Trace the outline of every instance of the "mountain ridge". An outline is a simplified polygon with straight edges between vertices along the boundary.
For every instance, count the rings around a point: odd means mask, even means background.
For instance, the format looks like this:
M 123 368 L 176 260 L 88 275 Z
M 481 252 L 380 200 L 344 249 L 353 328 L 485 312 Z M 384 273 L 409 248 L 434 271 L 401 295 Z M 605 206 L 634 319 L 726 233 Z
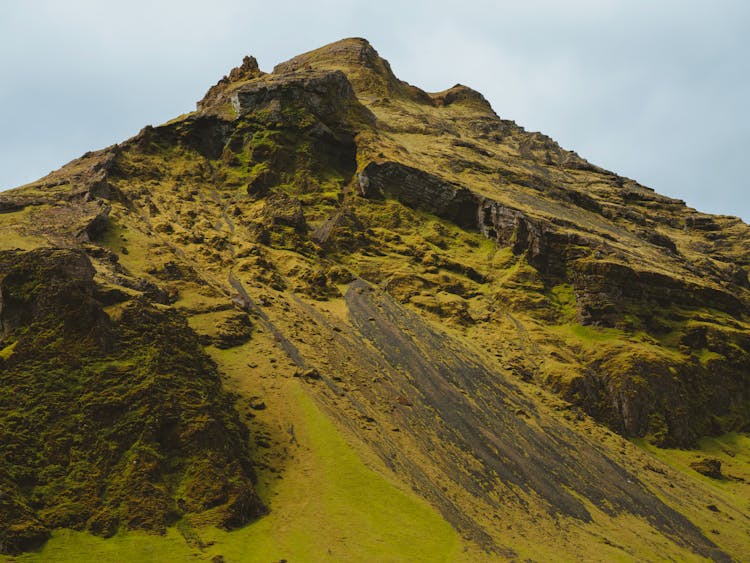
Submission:
M 655 559 L 663 550 L 724 561 L 739 556 L 744 536 L 707 536 L 705 504 L 721 505 L 723 526 L 742 526 L 740 478 L 723 497 L 703 482 L 700 498 L 680 499 L 665 489 L 664 475 L 682 490 L 696 484 L 650 461 L 599 425 L 662 446 L 694 446 L 702 436 L 749 430 L 750 412 L 749 227 L 736 218 L 708 215 L 593 165 L 544 136 L 499 118 L 481 94 L 461 85 L 431 95 L 398 79 L 368 42 L 354 37 L 300 55 L 264 74 L 251 56 L 209 90 L 194 111 L 99 152 L 89 153 L 35 183 L 0 195 L 3 267 L 0 271 L 0 363 L 19 374 L 37 369 L 20 350 L 31 345 L 28 319 L 14 316 L 12 296 L 51 283 L 48 274 L 26 274 L 21 264 L 42 247 L 53 257 L 74 248 L 90 264 L 93 306 L 115 322 L 141 301 L 157 325 L 182 322 L 210 354 L 225 385 L 283 393 L 267 381 L 299 381 L 358 453 L 427 500 L 478 554 L 509 558 L 545 553 L 522 538 L 561 542 L 573 557 L 627 514 L 626 545 L 610 545 L 611 552 Z M 144 482 L 162 489 L 164 510 L 142 527 L 158 532 L 173 522 L 242 526 L 275 505 L 256 496 L 249 457 L 269 482 L 293 459 L 265 437 L 285 414 L 250 407 L 248 421 L 239 424 L 228 392 L 213 386 L 210 400 L 227 411 L 211 424 L 248 426 L 256 444 L 248 453 L 227 445 L 231 457 L 210 469 L 231 484 L 222 494 L 205 487 L 208 468 L 189 469 L 158 430 L 152 445 L 168 479 L 149 473 Z M 17 483 L 16 507 L 25 507 L 32 539 L 2 544 L 5 551 L 26 549 L 61 525 L 103 533 L 96 515 L 107 508 L 106 534 L 121 527 L 137 529 L 120 500 L 87 500 L 60 520 L 43 515 L 60 502 L 46 493 L 52 483 L 27 466 L 30 481 Z M 219 498 L 232 515 L 232 495 L 242 498 L 240 515 L 233 520 L 212 509 Z M 638 528 L 645 526 L 656 542 L 633 550 Z M 192 501 L 173 480 L 198 479 Z M 227 350 L 249 355 L 244 368 L 232 367 Z M 244 391 L 249 406 L 263 401 L 251 391 Z M 520 531 L 508 533 L 498 522 L 508 520 Z M 56 334 L 64 340 L 75 336 L 63 325 Z M 187 438 L 186 452 L 206 447 Z M 3 535 L 17 524 L 0 522 Z M 165 386 L 181 381 L 170 374 Z

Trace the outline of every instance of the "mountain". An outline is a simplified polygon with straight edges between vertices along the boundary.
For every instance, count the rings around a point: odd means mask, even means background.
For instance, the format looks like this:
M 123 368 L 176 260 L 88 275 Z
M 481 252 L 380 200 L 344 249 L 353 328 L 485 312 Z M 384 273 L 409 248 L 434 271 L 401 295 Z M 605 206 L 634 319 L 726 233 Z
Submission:
M 545 137 L 499 117 L 481 94 L 461 84 L 432 94 L 401 81 L 365 39 L 346 39 L 291 59 L 264 74 L 251 56 L 210 89 L 195 110 L 116 145 L 84 156 L 33 183 L 0 195 L 0 552 L 25 560 L 348 560 L 743 560 L 750 551 L 750 228 L 735 217 L 707 215 L 588 162 Z

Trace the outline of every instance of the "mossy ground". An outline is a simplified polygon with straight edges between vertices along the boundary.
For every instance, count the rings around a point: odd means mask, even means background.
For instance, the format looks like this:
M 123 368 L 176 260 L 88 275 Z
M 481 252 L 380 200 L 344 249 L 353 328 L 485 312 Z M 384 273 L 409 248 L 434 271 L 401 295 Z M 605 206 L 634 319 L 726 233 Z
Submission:
M 689 516 L 695 522 L 718 544 L 731 552 L 750 556 L 750 435 L 745 433 L 730 433 L 719 436 L 702 438 L 696 448 L 686 449 L 658 448 L 643 439 L 632 440 L 635 444 L 692 481 L 696 485 L 683 500 Z M 690 467 L 691 463 L 698 462 L 706 458 L 718 459 L 721 463 L 723 477 L 719 479 L 702 475 Z M 706 490 L 711 491 L 711 497 L 701 500 Z
M 74 528 L 109 537 L 120 528 L 162 532 L 183 513 L 209 514 L 215 522 L 232 528 L 264 510 L 254 495 L 246 436 L 229 397 L 221 389 L 218 372 L 181 315 L 175 311 L 156 308 L 141 298 L 129 301 L 110 319 L 96 298 L 93 267 L 82 252 L 47 250 L 24 253 L 0 253 L 0 285 L 3 294 L 4 332 L 1 337 L 0 465 L 5 513 L 0 513 L 0 542 L 3 552 L 17 552 L 37 545 L 45 539 L 45 529 Z
M 271 512 L 250 526 L 231 532 L 200 525 L 200 519 L 192 519 L 169 529 L 164 537 L 133 532 L 121 533 L 107 540 L 68 530 L 57 530 L 41 550 L 23 555 L 7 561 L 70 561 L 90 562 L 210 560 L 220 554 L 228 562 L 309 561 L 448 561 L 477 560 L 465 553 L 459 536 L 437 511 L 413 493 L 392 482 L 365 464 L 304 390 L 299 380 L 289 377 L 274 383 L 261 375 L 273 366 L 261 360 L 256 368 L 247 368 L 248 358 L 254 358 L 260 344 L 256 342 L 230 350 L 211 349 L 220 366 L 231 378 L 226 382 L 243 396 L 258 393 L 260 383 L 268 410 L 254 413 L 274 426 L 269 435 L 284 441 L 285 455 L 260 468 L 258 492 Z M 260 421 L 249 424 L 258 429 Z

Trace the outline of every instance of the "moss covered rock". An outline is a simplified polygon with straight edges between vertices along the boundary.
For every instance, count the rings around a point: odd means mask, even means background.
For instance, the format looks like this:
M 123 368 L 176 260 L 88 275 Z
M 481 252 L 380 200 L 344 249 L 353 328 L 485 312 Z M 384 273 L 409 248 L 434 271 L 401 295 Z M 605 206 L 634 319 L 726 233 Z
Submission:
M 198 338 L 178 312 L 159 309 L 140 296 L 126 303 L 115 318 L 107 315 L 98 300 L 93 268 L 82 252 L 47 249 L 37 251 L 0 253 L 0 280 L 2 331 L 1 349 L 13 342 L 13 353 L 1 360 L 2 377 L 0 381 L 0 474 L 7 476 L 1 492 L 0 545 L 5 552 L 19 551 L 44 540 L 50 528 L 68 527 L 110 536 L 120 527 L 163 533 L 167 525 L 187 513 L 200 513 L 212 508 L 213 522 L 228 527 L 244 524 L 265 511 L 254 490 L 246 427 L 241 424 L 230 397 L 223 391 L 215 364 L 203 353 Z

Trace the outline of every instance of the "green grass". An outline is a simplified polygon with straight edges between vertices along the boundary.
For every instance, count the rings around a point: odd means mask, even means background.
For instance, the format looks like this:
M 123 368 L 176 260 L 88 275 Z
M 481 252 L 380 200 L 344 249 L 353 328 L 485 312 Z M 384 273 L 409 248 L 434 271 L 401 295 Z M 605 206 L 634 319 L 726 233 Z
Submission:
M 40 235 L 32 235 L 27 233 L 28 229 L 24 228 L 25 224 L 33 223 L 33 217 L 32 212 L 35 208 L 30 206 L 15 212 L 0 214 L 0 250 L 22 249 L 26 250 L 36 248 L 46 243 Z
M 750 433 L 728 433 L 720 436 L 702 438 L 696 448 L 686 449 L 659 448 L 642 439 L 631 440 L 636 445 L 667 464 L 690 480 L 691 492 L 680 499 L 682 505 L 679 509 L 721 547 L 731 553 L 747 555 L 750 542 L 750 516 Z M 702 460 L 707 457 L 715 458 L 721 461 L 724 478 L 716 479 L 700 474 L 690 467 L 690 463 Z M 719 513 L 706 508 L 709 503 L 718 507 Z
M 185 541 L 178 531 L 172 527 L 164 537 L 137 532 L 121 533 L 110 539 L 105 539 L 86 533 L 63 529 L 53 531 L 51 538 L 40 551 L 26 553 L 15 557 L 0 557 L 0 561 L 24 563 L 31 562 L 121 563 L 125 562 L 154 563 L 167 561 L 172 562 L 204 560 Z
M 200 532 L 203 539 L 217 542 L 208 551 L 210 555 L 221 554 L 229 561 L 263 562 L 283 560 L 292 561 L 441 561 L 453 559 L 460 546 L 457 534 L 432 507 L 412 493 L 402 490 L 364 465 L 330 422 L 295 381 L 290 384 L 290 408 L 295 411 L 295 433 L 299 446 L 282 479 L 261 493 L 272 511 L 268 516 L 239 531 L 228 533 L 214 528 Z
M 295 380 L 288 384 L 289 408 L 299 446 L 289 445 L 293 456 L 280 480 L 259 491 L 271 511 L 269 515 L 240 530 L 227 532 L 214 527 L 192 530 L 191 536 L 200 538 L 206 548 L 191 547 L 176 528 L 170 528 L 165 536 L 150 535 L 136 532 L 123 533 L 106 540 L 84 533 L 58 529 L 41 550 L 5 560 L 23 562 L 48 561 L 67 561 L 104 563 L 126 561 L 207 561 L 220 554 L 229 562 L 317 561 L 446 561 L 459 559 L 462 545 L 456 532 L 436 511 L 412 492 L 403 490 L 365 465 Z
M 750 434 L 736 433 L 730 433 L 715 437 L 705 437 L 700 440 L 697 448 L 691 449 L 680 449 L 658 448 L 641 439 L 631 441 L 664 461 L 676 469 L 687 473 L 706 484 L 719 490 L 731 491 L 742 485 L 750 487 L 747 483 L 730 479 L 717 480 L 699 474 L 689 467 L 690 463 L 701 459 L 707 456 L 719 459 L 722 463 L 724 473 L 750 481 Z
M 1 350 L 0 351 L 0 359 L 4 360 L 8 360 L 12 355 L 14 351 L 17 344 L 17 342 L 13 342 L 13 343 L 5 347 Z
M 576 324 L 572 324 L 570 327 L 570 332 L 583 341 L 596 342 L 604 342 L 619 339 L 623 334 L 620 330 L 608 328 L 598 328 Z
M 582 325 L 575 323 L 569 323 L 550 328 L 552 332 L 570 342 L 571 339 L 589 347 L 603 343 L 616 343 L 624 338 L 624 334 L 621 330 L 610 328 L 604 328 Z
M 548 297 L 555 309 L 561 321 L 566 322 L 571 322 L 575 320 L 577 311 L 576 308 L 576 298 L 573 286 L 567 283 L 557 285 L 551 288 L 549 292 Z

